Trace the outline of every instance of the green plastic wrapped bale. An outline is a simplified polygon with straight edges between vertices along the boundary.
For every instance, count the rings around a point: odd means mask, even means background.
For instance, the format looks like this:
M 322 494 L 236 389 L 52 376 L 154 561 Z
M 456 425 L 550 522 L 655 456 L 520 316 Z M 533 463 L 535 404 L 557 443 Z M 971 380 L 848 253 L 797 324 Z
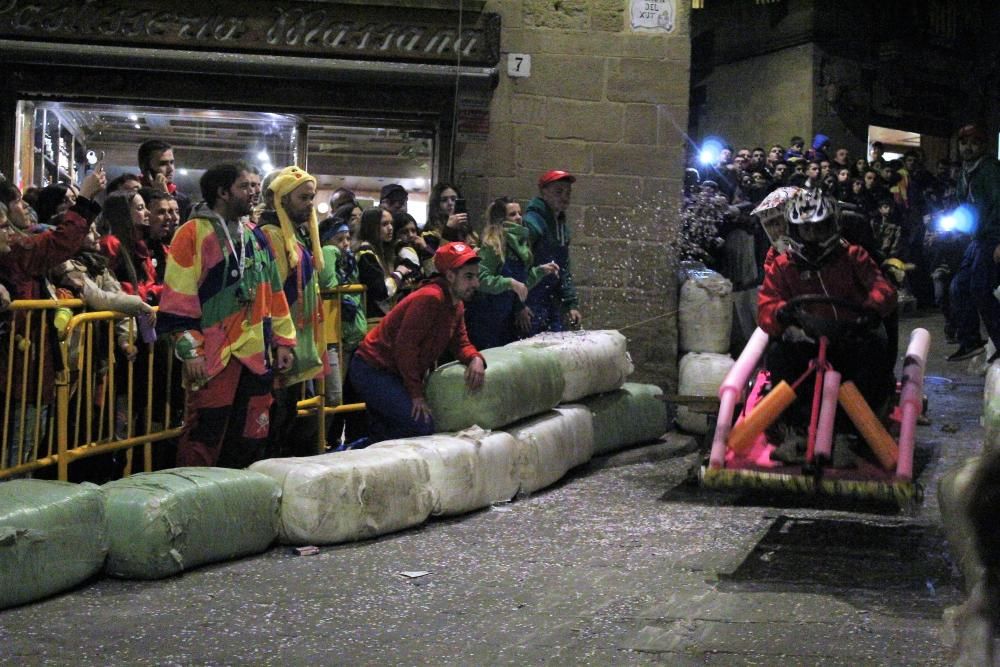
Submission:
M 579 402 L 591 409 L 594 425 L 594 455 L 605 454 L 633 445 L 657 439 L 667 431 L 667 417 L 666 404 L 659 398 L 663 392 L 657 385 L 627 383 L 619 390 L 590 397 Z
M 71 484 L 62 482 L 25 479 L 0 483 L 0 609 L 36 600 L 69 588 L 100 572 L 108 549 L 103 496 L 99 487 L 89 484 Z
M 545 412 L 559 403 L 564 387 L 562 367 L 554 354 L 546 350 L 529 347 L 489 348 L 482 352 L 487 364 L 484 383 L 480 389 L 470 392 L 465 385 L 465 366 L 456 362 L 442 366 L 431 374 L 427 383 L 426 394 L 434 416 L 436 432 L 449 432 L 458 431 L 475 425 L 485 429 L 496 429 L 527 417 Z
M 105 570 L 110 575 L 124 578 L 151 579 L 166 577 L 203 564 L 235 558 L 265 551 L 278 535 L 281 487 L 273 478 L 252 471 L 204 467 L 189 467 L 137 475 L 105 484 L 107 526 L 110 536 L 110 548 Z

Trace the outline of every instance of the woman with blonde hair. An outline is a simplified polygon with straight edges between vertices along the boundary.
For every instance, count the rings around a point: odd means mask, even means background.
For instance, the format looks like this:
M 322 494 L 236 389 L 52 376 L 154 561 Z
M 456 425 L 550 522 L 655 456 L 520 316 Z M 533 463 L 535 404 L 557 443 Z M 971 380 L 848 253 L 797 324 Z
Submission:
M 466 305 L 465 318 L 470 339 L 478 350 L 505 345 L 522 336 L 530 330 L 531 313 L 524 304 L 528 291 L 547 274 L 558 274 L 559 268 L 553 261 L 533 268 L 533 258 L 527 230 L 522 224 L 520 203 L 506 197 L 500 197 L 492 202 L 487 211 L 487 221 L 482 234 L 478 251 L 480 258 L 480 284 L 474 299 Z

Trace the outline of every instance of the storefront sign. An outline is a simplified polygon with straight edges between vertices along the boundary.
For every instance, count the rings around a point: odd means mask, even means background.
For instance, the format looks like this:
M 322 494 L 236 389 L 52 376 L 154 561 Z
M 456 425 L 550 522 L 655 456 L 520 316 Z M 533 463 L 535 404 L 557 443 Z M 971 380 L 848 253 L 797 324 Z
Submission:
M 673 32 L 675 27 L 676 7 L 676 0 L 630 0 L 631 29 L 635 32 Z
M 459 56 L 465 63 L 495 65 L 499 58 L 499 16 L 491 14 L 465 14 L 461 32 L 458 28 L 457 13 L 437 10 L 402 10 L 397 7 L 374 7 L 304 2 L 268 3 L 247 1 L 212 3 L 212 9 L 204 12 L 204 5 L 187 3 L 185 9 L 164 8 L 164 3 L 145 0 L 123 4 L 91 0 L 73 4 L 55 0 L 0 0 L 0 37 L 113 43 L 119 45 L 228 49 L 341 57 L 453 62 Z

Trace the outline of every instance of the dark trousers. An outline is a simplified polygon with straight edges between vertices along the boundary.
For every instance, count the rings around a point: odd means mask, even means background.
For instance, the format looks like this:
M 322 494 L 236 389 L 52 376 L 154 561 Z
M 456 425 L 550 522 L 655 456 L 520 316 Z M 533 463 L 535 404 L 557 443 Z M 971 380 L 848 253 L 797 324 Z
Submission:
M 993 290 L 996 285 L 998 273 L 997 265 L 993 260 L 994 243 L 974 240 L 967 247 L 959 269 L 951 283 L 951 307 L 959 341 L 964 346 L 972 346 L 981 341 L 980 318 L 985 326 L 988 335 L 995 345 L 1000 345 L 1000 303 L 993 295 Z
M 355 353 L 351 361 L 349 373 L 352 384 L 366 404 L 369 427 L 369 439 L 373 443 L 391 439 L 429 435 L 434 433 L 433 420 L 417 421 L 411 416 L 412 400 L 404 386 L 401 377 L 391 372 L 375 368 Z

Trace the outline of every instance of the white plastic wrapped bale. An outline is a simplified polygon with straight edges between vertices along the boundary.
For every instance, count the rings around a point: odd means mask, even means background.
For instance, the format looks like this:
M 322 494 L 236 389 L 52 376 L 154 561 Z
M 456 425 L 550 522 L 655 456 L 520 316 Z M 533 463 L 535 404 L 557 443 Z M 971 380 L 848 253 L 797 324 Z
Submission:
M 74 586 L 101 571 L 108 548 L 103 495 L 98 487 L 90 484 L 80 485 L 53 481 L 26 479 L 0 483 L 0 609 L 39 599 Z
M 546 350 L 554 354 L 562 369 L 565 385 L 561 398 L 562 403 L 575 401 L 590 395 L 619 389 L 634 369 L 626 348 L 627 342 L 625 336 L 615 330 L 546 332 L 509 344 L 507 348 L 527 347 Z
M 561 405 L 553 411 L 518 424 L 506 429 L 518 443 L 518 469 L 520 494 L 529 494 L 553 484 L 560 479 L 572 468 L 588 461 L 593 455 L 593 424 L 589 409 L 581 405 Z
M 983 425 L 985 430 L 984 449 L 988 451 L 1000 446 L 1000 362 L 995 362 L 987 368 L 984 389 Z
M 715 397 L 726 375 L 735 362 L 728 355 L 708 353 L 688 353 L 681 360 L 679 370 L 679 394 L 683 396 L 702 396 Z M 694 412 L 683 406 L 677 406 L 676 423 L 685 431 L 696 434 L 703 434 L 707 433 L 712 415 Z
M 661 437 L 668 430 L 666 405 L 660 397 L 664 394 L 660 387 L 648 384 L 626 383 L 622 389 L 586 398 L 581 402 L 591 411 L 594 431 L 594 455 L 610 453 L 637 444 L 654 440 Z
M 509 434 L 500 432 L 493 434 L 477 428 L 467 432 L 453 435 L 445 433 L 422 437 L 384 441 L 369 448 L 405 448 L 413 451 L 426 460 L 429 471 L 429 483 L 434 499 L 432 515 L 451 515 L 462 514 L 486 507 L 495 502 L 509 500 L 517 493 L 519 485 L 517 474 L 517 445 Z
M 495 429 L 527 417 L 547 411 L 559 403 L 565 384 L 562 369 L 555 355 L 548 351 L 529 347 L 485 349 L 482 353 L 487 365 L 483 386 L 471 392 L 465 386 L 465 366 L 456 362 L 443 365 L 430 374 L 426 387 L 426 396 L 434 416 L 436 432 L 455 432 L 475 425 L 485 429 Z
M 279 534 L 280 541 L 291 544 L 328 544 L 365 539 L 418 525 L 427 519 L 433 507 L 433 495 L 430 488 L 428 463 L 417 451 L 401 448 L 370 448 L 309 457 L 270 459 L 254 463 L 249 469 L 275 478 L 282 487 L 281 515 Z
M 975 540 L 973 527 L 967 515 L 967 505 L 971 488 L 981 457 L 977 456 L 967 459 L 941 476 L 938 483 L 938 499 L 942 523 L 949 543 L 953 561 L 957 564 L 964 577 L 966 592 L 970 591 L 983 575 L 983 566 L 975 547 Z
M 690 271 L 680 290 L 678 319 L 680 346 L 683 351 L 696 352 L 723 353 L 728 351 L 730 344 L 730 332 L 732 324 L 732 283 L 720 274 L 710 270 L 704 269 L 700 271 Z
M 103 485 L 111 546 L 104 571 L 111 576 L 136 579 L 153 579 L 167 577 L 203 564 L 232 559 L 265 551 L 277 538 L 281 488 L 272 478 L 251 471 L 208 467 L 187 467 L 135 475 Z

